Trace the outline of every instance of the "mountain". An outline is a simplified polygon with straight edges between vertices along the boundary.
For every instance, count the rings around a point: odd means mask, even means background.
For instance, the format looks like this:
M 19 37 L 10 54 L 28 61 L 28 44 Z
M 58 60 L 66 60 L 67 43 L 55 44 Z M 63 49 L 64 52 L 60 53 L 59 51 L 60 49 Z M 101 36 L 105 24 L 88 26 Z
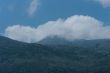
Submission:
M 0 36 L 0 73 L 110 73 L 110 69 L 109 71 L 110 65 L 110 48 L 105 48 L 110 46 L 109 40 L 104 40 L 103 44 L 108 44 L 108 46 L 106 46 L 103 48 L 97 47 L 93 48 L 89 47 L 85 48 L 80 46 L 58 44 L 56 41 L 57 44 L 55 45 L 50 44 L 46 45 L 47 44 L 28 43 L 24 43 L 13 40 L 10 39 L 6 37 Z M 67 40 L 59 39 L 60 42 L 60 40 L 63 41 L 65 44 Z M 58 40 L 53 40 L 51 39 L 52 43 L 53 42 Z M 50 42 L 45 42 L 45 43 L 49 43 Z M 102 41 L 102 40 L 98 40 L 98 41 Z M 88 41 L 88 43 L 90 42 L 92 41 Z M 46 40 L 48 41 L 50 39 Z M 85 45 L 87 44 L 86 42 Z M 94 44 L 93 42 L 92 44 Z M 94 41 L 95 43 L 95 40 Z M 83 42 L 84 44 L 84 41 Z
M 80 47 L 83 48 L 81 47 L 86 48 L 110 48 L 109 44 L 110 46 L 110 39 L 104 39 L 90 40 L 84 40 L 82 39 L 78 40 L 74 40 L 72 41 L 61 38 L 57 37 L 49 37 L 47 38 L 46 38 L 38 42 L 39 44 L 48 45 L 65 45 L 69 46 L 67 45 L 72 46 Z

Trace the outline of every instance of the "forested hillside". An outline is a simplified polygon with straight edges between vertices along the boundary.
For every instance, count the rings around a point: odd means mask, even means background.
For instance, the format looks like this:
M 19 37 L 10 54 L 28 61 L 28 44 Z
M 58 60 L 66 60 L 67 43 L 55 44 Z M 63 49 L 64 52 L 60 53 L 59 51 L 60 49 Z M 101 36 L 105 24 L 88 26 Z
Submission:
M 24 43 L 9 39 L 10 38 L 2 37 L 1 35 L 0 40 L 0 73 L 110 73 L 110 47 L 110 42 L 109 44 L 108 40 L 105 40 L 103 44 L 101 44 L 102 45 L 106 43 L 108 43 L 108 45 L 106 44 L 107 45 L 103 48 L 104 47 L 98 47 L 96 46 L 95 48 L 91 47 L 84 48 L 83 46 L 81 49 L 81 46 L 65 45 L 61 44 L 57 45 L 51 45 L 32 43 Z M 100 46 L 100 42 L 99 44 Z M 85 44 L 86 46 L 86 43 Z

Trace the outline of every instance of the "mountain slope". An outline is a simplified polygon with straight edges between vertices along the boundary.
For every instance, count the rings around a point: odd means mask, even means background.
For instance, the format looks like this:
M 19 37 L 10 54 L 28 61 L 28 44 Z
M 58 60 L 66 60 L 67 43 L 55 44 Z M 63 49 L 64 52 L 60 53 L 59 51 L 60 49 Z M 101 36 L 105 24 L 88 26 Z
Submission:
M 48 45 L 67 45 L 79 47 L 88 48 L 110 48 L 110 45 L 109 47 L 110 43 L 110 39 L 104 39 L 90 40 L 82 40 L 84 39 L 79 40 L 75 40 L 71 41 L 57 37 L 49 37 L 51 38 L 47 38 L 42 40 L 38 42 L 39 44 Z
M 15 41 L 4 37 L 0 37 L 0 69 L 0 73 L 110 73 L 110 69 L 109 71 L 110 65 L 110 48 L 86 48 L 76 47 L 69 45 L 45 45 L 35 44 L 37 43 L 32 44 L 24 43 Z

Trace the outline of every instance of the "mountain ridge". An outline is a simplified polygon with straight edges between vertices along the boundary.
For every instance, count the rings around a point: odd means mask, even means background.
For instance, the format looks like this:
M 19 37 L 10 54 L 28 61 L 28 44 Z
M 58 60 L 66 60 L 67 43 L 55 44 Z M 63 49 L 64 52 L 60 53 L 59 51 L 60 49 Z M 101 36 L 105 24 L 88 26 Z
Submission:
M 110 48 L 94 48 L 88 47 L 90 48 L 84 48 L 80 46 L 68 45 L 46 45 L 34 43 L 24 43 L 12 40 L 7 38 L 1 37 L 0 36 L 0 40 L 3 40 L 1 41 L 0 42 L 0 73 L 110 73 L 109 67 L 110 69 Z M 110 44 L 109 42 L 108 44 Z
M 76 46 L 86 48 L 93 47 L 91 48 L 100 47 L 105 48 L 103 47 L 108 46 L 109 49 L 110 47 L 109 48 L 110 43 L 109 45 L 110 41 L 110 39 L 101 39 L 87 40 L 82 39 L 76 40 L 70 40 L 72 41 L 64 39 L 56 37 L 50 37 L 52 38 L 47 38 L 42 40 L 38 42 L 39 44 L 48 45 L 65 45 L 74 46 L 78 47 Z

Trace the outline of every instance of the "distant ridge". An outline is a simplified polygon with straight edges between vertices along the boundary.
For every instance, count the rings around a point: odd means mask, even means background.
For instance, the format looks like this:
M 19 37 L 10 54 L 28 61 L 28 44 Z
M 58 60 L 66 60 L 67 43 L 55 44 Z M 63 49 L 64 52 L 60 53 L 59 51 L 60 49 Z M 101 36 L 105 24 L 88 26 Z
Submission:
M 110 48 L 110 45 L 109 47 L 110 43 L 110 39 L 103 39 L 89 40 L 84 40 L 82 39 L 78 40 L 74 40 L 72 41 L 61 38 L 55 37 L 51 37 L 49 38 L 50 37 L 46 38 L 38 42 L 39 43 L 45 45 L 66 45 L 75 46 L 87 48 L 97 48 L 95 47 L 99 48 L 97 47 L 102 48 Z

